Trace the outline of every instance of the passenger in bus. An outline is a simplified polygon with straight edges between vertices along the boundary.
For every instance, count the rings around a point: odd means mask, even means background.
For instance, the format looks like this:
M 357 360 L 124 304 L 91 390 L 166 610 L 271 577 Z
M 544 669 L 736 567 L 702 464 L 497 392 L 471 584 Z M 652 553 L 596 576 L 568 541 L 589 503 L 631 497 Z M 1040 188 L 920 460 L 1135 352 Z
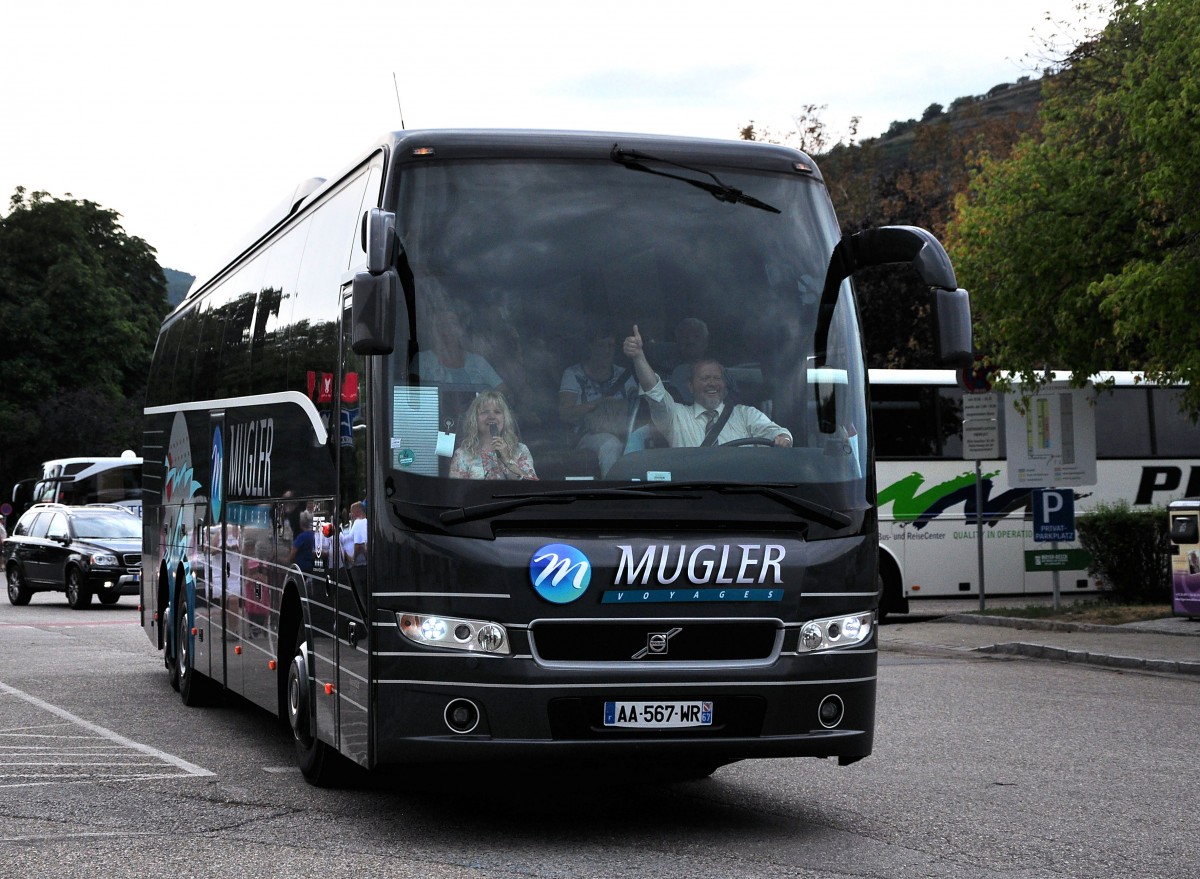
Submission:
M 452 308 L 444 307 L 433 313 L 430 346 L 418 353 L 415 369 L 421 382 L 428 385 L 444 385 L 456 390 L 497 390 L 507 395 L 510 390 L 501 377 L 487 360 L 479 354 L 467 350 L 465 346 L 465 333 L 459 315 Z
M 523 425 L 527 430 L 539 426 L 542 421 L 540 413 L 548 414 L 553 407 L 555 387 L 550 385 L 554 378 L 557 365 L 544 349 L 535 344 L 530 345 L 518 329 L 505 306 L 491 302 L 474 312 L 472 324 L 483 331 L 470 334 L 468 344 L 493 367 L 501 378 L 510 405 L 521 408 Z
M 694 400 L 692 404 L 677 403 L 666 390 L 663 382 L 648 363 L 638 327 L 634 325 L 632 335 L 624 340 L 623 351 L 632 361 L 642 396 L 649 402 L 652 420 L 673 447 L 692 447 L 718 445 L 741 439 L 758 438 L 771 441 L 776 447 L 792 447 L 792 434 L 754 407 L 738 404 L 726 405 L 727 388 L 722 365 L 716 360 L 704 359 L 694 364 L 688 385 Z
M 596 452 L 601 475 L 605 474 L 624 452 L 629 428 L 631 402 L 636 401 L 637 385 L 630 368 L 620 368 L 615 362 L 616 343 L 614 334 L 606 328 L 598 326 L 588 335 L 585 359 L 564 370 L 560 385 L 558 406 L 560 418 L 576 430 L 578 448 Z
M 709 338 L 709 331 L 706 323 L 697 317 L 686 317 L 677 324 L 674 334 L 679 360 L 666 383 L 673 397 L 681 403 L 690 404 L 694 402 L 690 387 L 691 376 L 694 365 L 707 357 Z M 728 396 L 736 397 L 738 389 L 736 383 L 726 368 L 723 372 Z
M 498 391 L 484 391 L 472 401 L 463 419 L 462 443 L 455 452 L 450 464 L 449 473 L 450 478 L 504 480 L 537 480 L 529 448 L 518 439 L 516 420 L 503 394 Z

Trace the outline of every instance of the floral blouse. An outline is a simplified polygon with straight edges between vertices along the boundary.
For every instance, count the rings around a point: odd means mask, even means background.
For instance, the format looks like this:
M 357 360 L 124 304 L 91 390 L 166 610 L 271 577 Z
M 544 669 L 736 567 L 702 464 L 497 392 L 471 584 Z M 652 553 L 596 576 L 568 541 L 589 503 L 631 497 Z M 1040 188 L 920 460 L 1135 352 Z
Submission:
M 454 452 L 448 475 L 452 478 L 501 480 L 523 479 L 537 480 L 529 450 L 525 444 L 518 443 L 517 452 L 512 461 L 520 475 L 506 468 L 495 453 L 489 449 L 477 454 L 472 455 L 461 448 Z

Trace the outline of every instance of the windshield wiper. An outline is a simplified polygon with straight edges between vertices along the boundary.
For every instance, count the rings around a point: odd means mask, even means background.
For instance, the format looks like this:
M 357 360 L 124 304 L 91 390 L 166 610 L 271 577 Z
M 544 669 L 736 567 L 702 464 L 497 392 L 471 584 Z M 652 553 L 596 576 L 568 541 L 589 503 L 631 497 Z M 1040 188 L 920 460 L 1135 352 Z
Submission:
M 686 165 L 630 149 L 623 149 L 615 143 L 610 154 L 612 160 L 630 169 L 678 180 L 708 192 L 720 201 L 732 204 L 742 204 L 773 213 L 782 213 L 779 209 L 724 183 L 711 171 Z M 645 161 L 668 165 L 710 177 L 713 182 L 691 178 L 651 168 L 644 164 Z
M 443 524 L 452 525 L 502 514 L 525 506 L 548 504 L 569 504 L 581 500 L 640 499 L 644 497 L 645 492 L 632 487 L 622 488 L 556 491 L 552 492 L 493 495 L 495 502 L 445 510 L 438 517 Z M 658 498 L 686 500 L 698 500 L 699 494 L 655 493 Z
M 526 506 L 544 504 L 568 504 L 580 500 L 634 499 L 651 495 L 658 499 L 699 500 L 698 491 L 711 491 L 722 494 L 755 494 L 771 499 L 795 512 L 808 521 L 836 529 L 847 527 L 854 521 L 844 513 L 783 492 L 778 488 L 797 488 L 797 484 L 784 484 L 778 487 L 715 482 L 693 482 L 675 483 L 655 482 L 617 488 L 494 495 L 494 502 L 447 510 L 439 515 L 440 522 L 449 526 L 501 514 Z
M 773 500 L 787 507 L 809 521 L 832 528 L 845 528 L 854 522 L 849 516 L 837 510 L 814 503 L 779 490 L 781 488 L 798 488 L 798 484 L 781 484 L 777 486 L 752 485 L 717 482 L 681 482 L 679 483 L 650 483 L 627 489 L 629 491 L 649 492 L 661 486 L 670 486 L 673 490 L 686 491 L 708 490 L 723 494 L 756 494 Z

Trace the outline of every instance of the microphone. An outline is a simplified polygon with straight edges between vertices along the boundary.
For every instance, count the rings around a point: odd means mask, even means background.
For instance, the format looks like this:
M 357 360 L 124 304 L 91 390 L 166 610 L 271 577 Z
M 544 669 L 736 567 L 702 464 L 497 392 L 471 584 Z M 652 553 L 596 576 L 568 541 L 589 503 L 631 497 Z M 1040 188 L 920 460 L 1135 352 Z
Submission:
M 489 432 L 491 437 L 495 438 L 500 436 L 500 430 L 497 423 L 491 422 L 489 425 Z M 499 449 L 495 449 L 495 454 L 498 460 L 503 463 L 505 462 L 505 456 L 503 451 Z

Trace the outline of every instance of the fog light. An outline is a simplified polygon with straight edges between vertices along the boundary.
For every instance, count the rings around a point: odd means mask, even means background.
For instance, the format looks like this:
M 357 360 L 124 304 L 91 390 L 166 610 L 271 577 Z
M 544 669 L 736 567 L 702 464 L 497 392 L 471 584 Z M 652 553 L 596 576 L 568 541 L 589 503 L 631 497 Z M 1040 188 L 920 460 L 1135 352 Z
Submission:
M 477 706 L 469 700 L 463 699 L 456 699 L 447 704 L 444 715 L 445 722 L 452 731 L 459 734 L 466 734 L 471 732 L 478 726 L 480 715 Z
M 819 722 L 826 728 L 834 728 L 840 723 L 844 715 L 844 703 L 839 696 L 831 694 L 823 699 L 818 710 Z

